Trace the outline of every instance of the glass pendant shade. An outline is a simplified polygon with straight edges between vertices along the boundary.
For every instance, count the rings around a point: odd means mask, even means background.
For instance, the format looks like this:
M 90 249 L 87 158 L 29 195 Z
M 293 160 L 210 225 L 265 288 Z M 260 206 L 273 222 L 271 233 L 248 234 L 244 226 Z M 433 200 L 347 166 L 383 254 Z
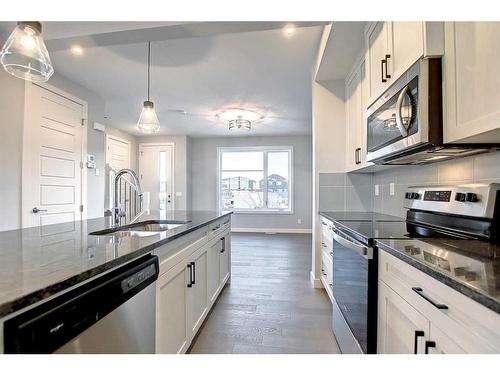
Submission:
M 0 62 L 4 69 L 10 74 L 19 78 L 35 82 L 46 82 L 52 75 L 54 71 L 50 58 L 41 34 L 41 25 L 37 22 L 19 22 L 18 24 L 5 43 L 0 52 Z
M 145 101 L 143 107 L 140 117 L 137 124 L 138 128 L 144 133 L 150 134 L 158 132 L 160 129 L 160 124 L 157 116 L 155 111 L 153 102 L 149 101 Z

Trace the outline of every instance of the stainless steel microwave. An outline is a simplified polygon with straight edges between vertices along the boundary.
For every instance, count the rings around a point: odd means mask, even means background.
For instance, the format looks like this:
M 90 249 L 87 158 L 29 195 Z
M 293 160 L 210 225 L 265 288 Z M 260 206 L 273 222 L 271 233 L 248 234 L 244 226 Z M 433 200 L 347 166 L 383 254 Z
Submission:
M 379 164 L 393 164 L 397 165 L 418 164 L 424 164 L 464 156 L 497 150 L 499 145 L 471 144 L 443 144 L 443 87 L 441 58 L 420 59 L 404 74 L 389 87 L 384 94 L 367 109 L 367 160 Z

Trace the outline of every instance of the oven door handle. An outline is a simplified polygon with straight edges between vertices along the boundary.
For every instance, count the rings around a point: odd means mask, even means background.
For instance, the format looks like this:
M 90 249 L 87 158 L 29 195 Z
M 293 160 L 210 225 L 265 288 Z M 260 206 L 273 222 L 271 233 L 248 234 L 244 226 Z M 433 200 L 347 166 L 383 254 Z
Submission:
M 407 84 L 401 91 L 396 104 L 396 125 L 398 129 L 403 137 L 407 137 L 408 135 L 408 130 L 406 126 L 404 125 L 402 115 L 402 109 L 403 101 L 405 96 L 409 91 L 409 87 Z
M 373 248 L 369 247 L 350 241 L 339 234 L 337 231 L 333 230 L 332 233 L 334 240 L 341 244 L 343 246 L 358 253 L 359 254 L 364 258 L 368 260 L 374 259 L 373 258 Z

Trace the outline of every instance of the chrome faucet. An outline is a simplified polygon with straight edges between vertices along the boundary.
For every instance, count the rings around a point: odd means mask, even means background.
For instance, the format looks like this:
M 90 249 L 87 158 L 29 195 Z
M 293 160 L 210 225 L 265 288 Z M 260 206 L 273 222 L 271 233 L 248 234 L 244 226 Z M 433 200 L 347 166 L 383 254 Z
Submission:
M 120 208 L 118 196 L 118 183 L 121 176 L 125 174 L 129 174 L 132 178 L 134 182 L 137 193 L 141 198 L 143 194 L 139 179 L 135 171 L 131 169 L 126 168 L 120 170 L 116 172 L 113 183 L 114 183 L 114 197 L 113 218 L 114 224 L 120 224 L 120 217 L 125 216 L 125 212 L 122 210 Z

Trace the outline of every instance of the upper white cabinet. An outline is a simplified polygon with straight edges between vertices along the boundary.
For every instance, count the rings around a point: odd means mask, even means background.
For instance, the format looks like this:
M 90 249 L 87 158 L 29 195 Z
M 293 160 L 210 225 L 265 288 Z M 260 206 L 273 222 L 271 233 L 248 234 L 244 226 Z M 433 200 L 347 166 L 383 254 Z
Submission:
M 470 143 L 483 143 L 500 142 L 500 32 L 500 22 L 446 22 L 445 27 L 445 56 L 444 60 L 445 100 L 445 121 L 444 138 L 445 142 Z
M 346 95 L 346 146 L 347 151 L 346 160 L 346 169 L 348 172 L 362 169 L 374 164 L 366 161 L 367 147 L 366 130 L 366 114 L 368 90 L 368 82 L 366 74 L 366 68 L 365 59 L 363 58 L 355 65 L 354 69 L 347 78 L 345 91 Z
M 369 78 L 369 97 L 371 102 L 386 89 L 387 86 L 391 77 L 386 62 L 390 55 L 389 42 L 388 43 L 389 33 L 388 27 L 389 23 L 385 22 L 376 22 L 369 28 L 366 36 L 368 64 Z
M 414 63 L 420 58 L 443 55 L 444 51 L 443 22 L 402 22 L 375 22 L 368 25 L 365 36 L 367 52 L 367 70 L 369 77 L 368 105 L 374 102 L 385 90 L 388 86 L 398 78 Z

